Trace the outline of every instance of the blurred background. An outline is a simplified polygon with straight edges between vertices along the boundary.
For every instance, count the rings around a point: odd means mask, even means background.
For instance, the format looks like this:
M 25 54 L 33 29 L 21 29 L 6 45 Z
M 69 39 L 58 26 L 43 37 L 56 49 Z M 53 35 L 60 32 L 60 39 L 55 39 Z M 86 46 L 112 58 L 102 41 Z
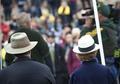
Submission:
M 69 76 L 70 76 L 72 72 L 80 66 L 80 62 L 81 62 L 75 55 L 72 51 L 73 46 L 77 45 L 77 42 L 80 37 L 86 33 L 88 33 L 94 36 L 95 34 L 97 37 L 96 32 L 97 31 L 93 31 L 93 29 L 90 30 L 90 32 L 86 32 L 86 30 L 84 34 L 84 28 L 92 28 L 96 28 L 94 17 L 93 7 L 92 4 L 92 0 L 0 0 L 0 37 L 1 43 L 0 41 L 1 49 L 1 56 L 3 61 L 2 62 L 2 66 L 5 67 L 7 66 L 5 62 L 5 54 L 4 46 L 8 41 L 9 36 L 16 31 L 20 29 L 19 28 L 17 22 L 18 17 L 19 19 L 19 14 L 22 12 L 26 12 L 30 17 L 30 22 L 31 28 L 38 32 L 42 35 L 44 39 L 48 44 L 52 42 L 54 42 L 58 44 L 58 45 L 62 47 L 65 53 L 63 56 L 64 56 L 64 58 Z M 120 48 L 119 50 L 120 44 L 120 0 L 98 0 L 108 5 L 110 9 L 110 14 L 106 17 L 110 20 L 116 25 L 117 29 L 117 36 L 112 38 L 118 38 L 117 42 L 118 44 L 116 49 L 115 50 L 114 54 L 114 58 L 117 58 L 117 62 L 115 62 L 117 66 L 117 70 L 119 74 L 120 63 L 119 59 L 120 55 Z M 27 18 L 23 20 L 25 21 L 29 20 Z

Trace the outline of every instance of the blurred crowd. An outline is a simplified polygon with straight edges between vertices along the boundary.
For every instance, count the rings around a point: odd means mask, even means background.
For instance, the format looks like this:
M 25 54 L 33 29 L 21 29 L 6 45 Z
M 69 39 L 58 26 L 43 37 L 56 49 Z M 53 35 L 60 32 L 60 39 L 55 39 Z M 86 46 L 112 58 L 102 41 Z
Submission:
M 72 51 L 73 47 L 77 45 L 78 39 L 82 36 L 86 34 L 88 34 L 92 35 L 92 36 L 98 44 L 97 36 L 93 9 L 92 2 L 91 0 L 1 0 L 0 7 L 0 34 L 2 39 L 1 43 L 2 53 L 2 59 L 5 60 L 5 51 L 3 47 L 8 41 L 9 36 L 20 29 L 19 25 L 25 23 L 29 24 L 32 29 L 40 33 L 48 45 L 51 57 L 52 62 L 52 64 L 57 66 L 55 66 L 51 68 L 55 77 L 58 74 L 61 76 L 55 78 L 59 79 L 57 84 L 67 84 L 69 77 L 73 71 L 79 67 L 81 62 Z M 120 48 L 119 50 L 120 44 L 120 1 L 118 0 L 119 1 L 115 0 L 117 1 L 113 3 L 113 2 L 108 4 L 110 10 L 108 12 L 105 6 L 105 8 L 106 9 L 99 12 L 103 15 L 99 15 L 101 26 L 101 32 L 103 31 L 103 36 L 102 36 L 106 59 L 109 57 L 109 58 L 111 58 L 105 61 L 109 61 L 108 66 L 110 66 L 113 64 L 110 64 L 113 58 L 116 60 L 114 62 L 115 68 L 111 67 L 114 74 L 119 73 L 120 65 L 120 61 L 119 63 L 120 57 Z M 114 30 L 106 30 L 110 32 L 109 33 L 108 35 L 104 34 L 106 31 L 104 33 L 104 28 L 109 27 Z M 52 54 L 53 56 L 52 50 L 54 50 L 55 54 L 58 58 L 56 57 L 57 62 L 56 63 L 54 57 L 52 60 Z M 44 59 L 48 61 L 45 63 L 49 66 L 51 66 L 49 62 L 49 57 Z M 56 45 L 55 50 L 50 47 L 50 44 Z M 4 61 L 3 60 L 3 65 L 5 68 L 8 64 Z M 104 22 L 103 20 L 107 18 L 109 21 Z M 112 41 L 106 40 L 110 37 L 109 36 L 111 37 Z M 112 69 L 117 69 L 117 72 L 116 72 Z M 100 60 L 99 53 L 98 55 L 98 59 Z M 60 67 L 56 65 L 60 65 L 62 67 Z M 58 73 L 54 71 L 58 70 Z M 64 80 L 61 78 L 64 77 Z

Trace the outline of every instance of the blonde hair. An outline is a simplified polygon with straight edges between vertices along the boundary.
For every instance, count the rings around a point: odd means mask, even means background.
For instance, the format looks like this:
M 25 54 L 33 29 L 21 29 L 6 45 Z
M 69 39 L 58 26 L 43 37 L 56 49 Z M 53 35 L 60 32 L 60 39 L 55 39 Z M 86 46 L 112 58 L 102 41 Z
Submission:
M 80 36 L 81 30 L 78 28 L 73 28 L 72 31 L 72 35 L 75 36 Z
M 97 51 L 92 52 L 87 54 L 77 54 L 77 55 L 80 59 L 82 61 L 88 61 L 96 57 Z

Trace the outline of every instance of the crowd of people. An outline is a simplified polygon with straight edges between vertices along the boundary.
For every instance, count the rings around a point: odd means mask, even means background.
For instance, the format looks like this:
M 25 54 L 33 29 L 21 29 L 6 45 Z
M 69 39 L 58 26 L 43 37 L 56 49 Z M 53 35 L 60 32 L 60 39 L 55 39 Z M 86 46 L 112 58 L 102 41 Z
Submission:
M 40 63 L 47 65 L 51 71 L 46 71 L 47 67 L 31 62 L 32 65 L 39 66 L 46 70 L 39 74 L 42 75 L 42 73 L 46 73 L 46 79 L 50 80 L 51 83 L 46 82 L 40 83 L 47 84 L 54 84 L 55 80 L 57 84 L 68 84 L 70 79 L 70 84 L 90 84 L 94 81 L 94 83 L 98 82 L 93 80 L 98 80 L 98 78 L 94 79 L 90 81 L 88 80 L 95 71 L 97 76 L 103 73 L 109 73 L 106 75 L 104 74 L 104 77 L 108 76 L 109 80 L 111 80 L 111 83 L 107 83 L 107 79 L 102 82 L 99 80 L 100 84 L 116 84 L 114 79 L 116 79 L 119 83 L 120 75 L 120 32 L 120 1 L 118 0 L 114 2 L 108 4 L 104 2 L 97 0 L 98 2 L 97 7 L 98 5 L 98 13 L 101 29 L 102 39 L 106 65 L 110 69 L 104 69 L 99 65 L 95 65 L 93 69 L 95 69 L 93 73 L 88 73 L 87 82 L 85 81 L 86 75 L 83 74 L 88 72 L 84 69 L 91 70 L 92 65 L 88 66 L 86 65 L 97 62 L 101 65 L 100 53 L 97 49 L 94 51 L 88 49 L 88 47 L 92 47 L 88 44 L 91 37 L 94 39 L 95 43 L 99 44 L 98 41 L 93 8 L 92 1 L 88 0 L 1 0 L 0 7 L 0 19 L 1 53 L 2 51 L 1 58 L 2 58 L 1 63 L 1 68 L 10 67 L 13 63 L 14 65 L 9 69 L 13 68 L 17 65 L 17 61 L 26 60 L 31 60 L 26 55 L 30 56 L 31 59 Z M 14 54 L 11 50 L 3 48 L 8 44 L 14 42 L 15 38 L 11 38 L 18 33 L 22 34 L 27 36 L 30 41 L 38 41 L 35 47 L 29 49 L 16 51 Z M 85 36 L 85 40 L 87 38 L 86 35 L 90 35 L 87 41 L 86 46 L 87 51 L 81 51 L 85 45 L 78 50 L 74 50 L 74 47 L 81 46 L 78 40 Z M 23 43 L 19 40 L 22 45 L 17 46 L 17 44 L 13 44 L 13 48 L 26 47 L 25 40 Z M 29 65 L 28 70 L 33 67 L 26 63 L 26 65 L 21 65 L 23 71 Z M 17 81 L 13 84 L 26 84 L 28 83 L 16 83 L 21 81 Z M 37 79 L 36 82 L 31 83 L 33 84 L 38 84 Z M 83 55 L 84 54 L 80 52 L 90 52 Z M 19 75 L 13 75 L 13 77 L 17 77 Z M 3 80 L 2 84 L 6 84 Z M 78 75 L 83 77 L 78 78 Z M 18 72 L 18 73 L 20 68 L 17 68 Z M 101 70 L 99 72 L 95 70 Z M 28 77 L 25 74 L 24 77 Z M 97 77 L 103 77 L 102 75 Z M 29 72 L 30 74 L 33 69 Z M 87 66 L 86 68 L 82 66 Z M 82 71 L 82 67 L 84 71 Z M 112 76 L 108 74 L 112 74 Z M 86 40 L 83 41 L 86 42 Z M 35 67 L 34 68 L 39 69 Z M 1 82 L 1 78 L 0 81 Z M 30 80 L 29 83 L 30 84 Z

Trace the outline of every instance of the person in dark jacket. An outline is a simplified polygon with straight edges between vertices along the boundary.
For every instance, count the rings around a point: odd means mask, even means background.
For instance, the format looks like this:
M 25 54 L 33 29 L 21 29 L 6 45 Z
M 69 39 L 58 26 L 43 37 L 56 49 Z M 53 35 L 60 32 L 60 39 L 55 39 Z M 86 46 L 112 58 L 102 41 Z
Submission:
M 73 52 L 75 52 L 82 62 L 82 63 L 79 69 L 75 71 L 72 75 L 70 80 L 70 84 L 116 84 L 116 81 L 114 77 L 111 73 L 109 69 L 106 67 L 98 63 L 96 58 L 97 50 L 99 49 L 99 45 L 97 44 L 95 44 L 94 39 L 93 40 L 92 36 L 88 35 L 84 35 L 86 36 L 82 36 L 78 41 L 78 45 L 77 46 L 73 48 Z
M 104 4 L 105 3 L 99 2 L 98 9 L 98 13 L 101 29 L 100 27 L 102 37 L 103 49 L 104 49 L 105 59 L 106 64 L 110 69 L 114 75 L 115 76 L 117 76 L 117 71 L 114 64 L 115 61 L 114 56 L 114 52 L 117 48 L 118 47 L 117 40 L 118 40 L 117 33 L 117 26 L 108 18 L 110 14 L 110 10 L 109 6 Z M 84 27 L 81 33 L 81 36 L 88 34 L 92 36 L 94 39 L 96 43 L 98 43 L 97 32 L 96 28 L 94 26 L 90 28 L 89 29 L 89 25 L 88 27 Z M 98 52 L 97 56 L 99 60 L 100 64 L 101 62 L 101 61 L 99 53 Z
M 49 32 L 48 34 L 47 32 L 47 40 L 49 48 L 50 54 L 46 59 L 46 63 L 50 68 L 53 73 L 54 76 L 56 81 L 56 84 L 68 84 L 68 80 L 69 76 L 67 71 L 67 67 L 65 61 L 65 51 L 59 44 L 55 43 L 55 36 L 53 32 Z
M 8 43 L 5 47 L 6 52 L 11 54 L 15 55 L 16 59 L 15 59 L 13 64 L 12 64 L 6 68 L 3 69 L 0 73 L 0 84 L 55 84 L 55 81 L 53 76 L 49 68 L 45 65 L 38 62 L 34 61 L 31 60 L 31 50 L 36 46 L 38 42 L 36 41 L 29 41 L 28 37 L 27 37 L 26 33 L 22 32 L 20 33 L 16 33 L 11 36 L 11 43 Z
M 116 42 L 118 42 L 118 38 L 117 33 L 118 29 L 116 28 L 118 28 L 114 22 L 109 19 L 110 11 L 110 7 L 109 6 L 104 4 L 105 3 L 100 2 L 102 3 L 98 3 L 101 5 L 98 7 L 98 13 L 100 24 L 100 25 L 103 29 L 102 34 L 103 45 L 105 56 L 106 65 L 109 67 L 112 73 L 116 78 L 117 76 L 117 70 L 114 63 L 115 63 L 115 55 L 114 57 L 115 49 L 116 51 L 118 47 L 118 43 Z
M 44 57 L 45 59 L 46 55 L 47 57 L 49 53 L 49 49 L 47 44 L 43 38 L 42 38 L 41 34 L 37 31 L 33 30 L 30 26 L 30 18 L 28 14 L 23 12 L 24 13 L 20 13 L 20 17 L 18 14 L 18 19 L 16 21 L 19 26 L 19 29 L 15 32 L 24 32 L 29 36 L 27 37 L 31 40 L 29 41 L 38 41 L 38 43 L 36 47 L 31 51 L 31 58 L 36 61 L 43 63 L 45 63 Z M 10 55 L 12 54 L 7 54 L 5 59 L 8 66 L 9 65 L 10 65 L 14 59 L 14 56 Z

